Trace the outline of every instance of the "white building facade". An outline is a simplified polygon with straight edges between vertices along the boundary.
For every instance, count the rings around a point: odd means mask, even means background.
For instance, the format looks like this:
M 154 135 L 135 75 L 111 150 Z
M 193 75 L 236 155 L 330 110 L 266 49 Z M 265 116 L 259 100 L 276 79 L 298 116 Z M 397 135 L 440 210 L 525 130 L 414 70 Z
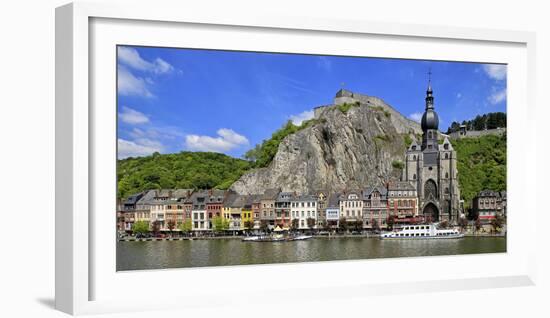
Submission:
M 317 209 L 318 205 L 316 196 L 310 195 L 305 195 L 303 196 L 299 196 L 291 199 L 290 205 L 291 211 L 290 216 L 292 225 L 293 220 L 298 220 L 298 228 L 303 230 L 317 227 L 318 213 Z M 310 227 L 311 224 L 308 224 L 308 219 L 313 219 L 312 223 L 314 227 Z

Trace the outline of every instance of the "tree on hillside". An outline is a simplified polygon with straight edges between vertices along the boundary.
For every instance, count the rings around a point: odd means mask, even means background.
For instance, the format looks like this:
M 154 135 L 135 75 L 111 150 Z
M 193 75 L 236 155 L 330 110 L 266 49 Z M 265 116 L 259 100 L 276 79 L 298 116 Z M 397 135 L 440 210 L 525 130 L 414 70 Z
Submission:
M 219 153 L 197 152 L 183 152 L 176 154 L 160 154 L 153 156 L 121 159 L 117 161 L 117 194 L 119 198 L 125 198 L 132 194 L 138 193 L 146 190 L 166 188 L 197 189 L 215 188 L 226 189 L 243 174 L 251 168 L 252 164 L 246 160 L 238 159 Z

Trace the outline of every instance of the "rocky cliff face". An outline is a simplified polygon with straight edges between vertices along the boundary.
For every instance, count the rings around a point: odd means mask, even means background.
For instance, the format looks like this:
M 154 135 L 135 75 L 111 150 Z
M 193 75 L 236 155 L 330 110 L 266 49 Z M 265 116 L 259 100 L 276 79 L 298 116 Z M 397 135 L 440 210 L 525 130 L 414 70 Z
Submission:
M 315 111 L 316 124 L 288 136 L 280 143 L 278 151 L 270 165 L 265 168 L 260 168 L 245 174 L 230 187 L 240 194 L 254 194 L 261 193 L 270 188 L 280 188 L 284 191 L 306 193 L 318 190 L 339 191 L 380 184 L 391 179 L 398 179 L 401 170 L 394 168 L 394 163 L 403 162 L 406 148 L 405 141 L 407 135 L 413 140 L 421 131 L 419 124 L 406 118 L 390 106 L 377 98 L 345 91 L 339 91 L 333 105 L 319 107 Z M 338 106 L 344 103 L 355 104 L 346 111 L 342 111 Z

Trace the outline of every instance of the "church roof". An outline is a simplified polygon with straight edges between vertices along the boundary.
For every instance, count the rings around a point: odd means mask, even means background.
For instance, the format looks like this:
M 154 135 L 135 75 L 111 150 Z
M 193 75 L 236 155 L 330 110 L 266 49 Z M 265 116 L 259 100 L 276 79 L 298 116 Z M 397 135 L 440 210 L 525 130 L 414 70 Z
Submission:
M 406 181 L 395 181 L 397 182 L 393 182 L 389 183 L 388 188 L 389 191 L 395 191 L 399 190 L 414 191 L 415 189 L 414 187 L 410 182 Z
M 421 120 L 421 127 L 423 131 L 431 129 L 436 130 L 438 129 L 439 121 L 439 119 L 437 113 L 432 109 L 427 109 L 424 113 Z

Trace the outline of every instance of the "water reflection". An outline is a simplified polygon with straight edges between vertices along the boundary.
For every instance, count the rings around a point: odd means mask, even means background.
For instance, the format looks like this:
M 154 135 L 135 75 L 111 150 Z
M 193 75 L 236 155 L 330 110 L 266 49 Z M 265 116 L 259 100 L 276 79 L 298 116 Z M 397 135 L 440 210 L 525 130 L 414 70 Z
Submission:
M 318 238 L 305 241 L 267 243 L 249 242 L 242 242 L 238 239 L 214 240 L 173 241 L 123 242 L 117 242 L 117 270 L 159 269 L 170 268 L 257 264 L 362 259 L 440 255 L 449 255 L 506 252 L 506 240 L 502 238 L 492 238 L 468 237 L 463 239 L 453 240 L 385 240 L 358 238 L 344 238 L 332 239 Z

